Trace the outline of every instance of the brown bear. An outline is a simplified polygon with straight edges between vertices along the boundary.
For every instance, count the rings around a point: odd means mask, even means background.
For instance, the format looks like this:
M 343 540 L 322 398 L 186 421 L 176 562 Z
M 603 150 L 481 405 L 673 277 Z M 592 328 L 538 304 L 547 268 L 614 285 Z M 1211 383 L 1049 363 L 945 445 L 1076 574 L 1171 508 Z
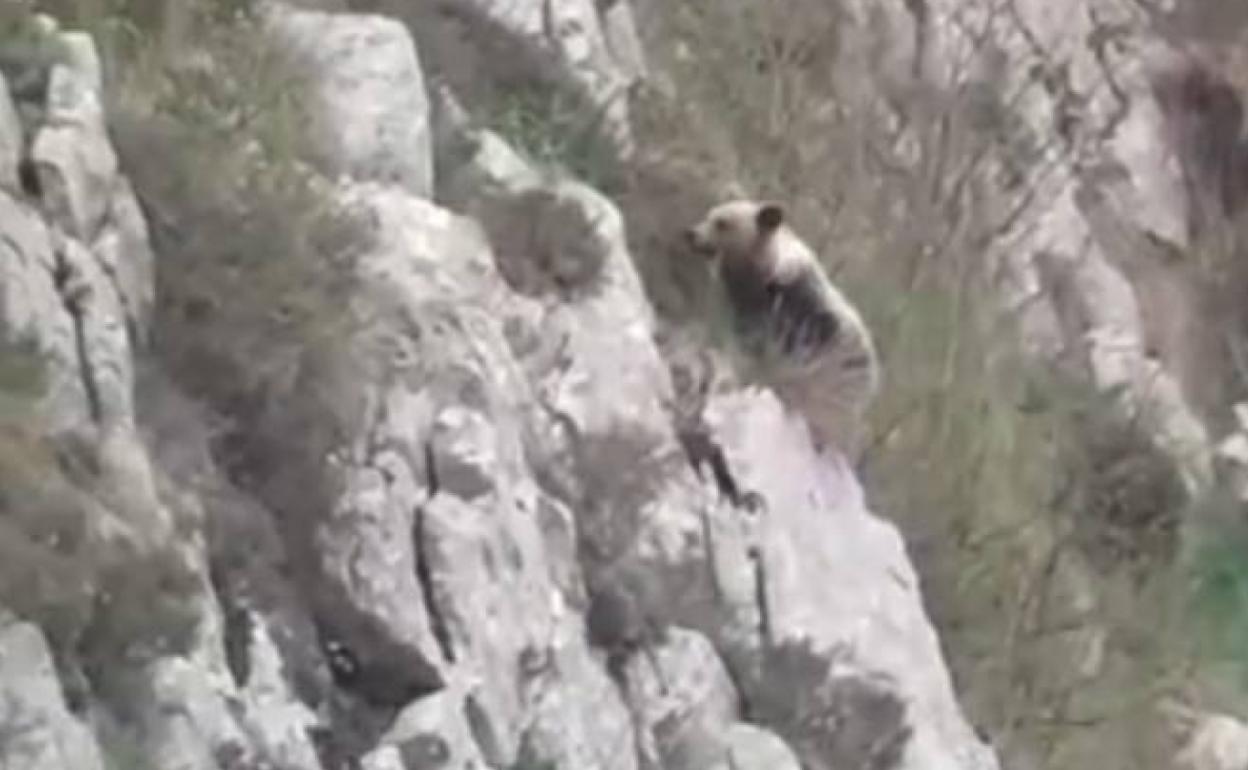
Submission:
M 738 341 L 783 401 L 804 414 L 820 447 L 832 444 L 850 456 L 855 453 L 864 412 L 879 388 L 880 372 L 875 344 L 860 315 L 827 276 L 812 250 L 786 225 L 784 208 L 776 203 L 742 199 L 717 205 L 685 235 L 695 252 L 712 259 Z

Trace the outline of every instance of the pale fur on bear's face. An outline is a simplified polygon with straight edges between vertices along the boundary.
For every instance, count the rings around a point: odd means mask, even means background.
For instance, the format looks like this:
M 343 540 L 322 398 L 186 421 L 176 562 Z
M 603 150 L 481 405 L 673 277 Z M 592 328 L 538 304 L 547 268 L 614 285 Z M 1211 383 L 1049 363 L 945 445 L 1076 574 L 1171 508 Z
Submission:
M 711 209 L 697 225 L 685 231 L 689 247 L 711 260 L 733 322 L 748 353 L 759 353 L 765 364 L 768 379 L 782 399 L 805 412 L 821 445 L 831 443 L 852 450 L 863 413 L 879 386 L 879 363 L 871 335 L 856 309 L 827 276 L 816 253 L 786 224 L 784 209 L 775 203 L 734 199 Z
M 776 233 L 784 222 L 783 208 L 774 203 L 745 200 L 734 200 L 716 206 L 709 211 L 701 222 L 686 231 L 686 237 L 693 249 L 708 258 L 723 258 L 731 260 L 747 259 L 761 252 L 767 240 Z

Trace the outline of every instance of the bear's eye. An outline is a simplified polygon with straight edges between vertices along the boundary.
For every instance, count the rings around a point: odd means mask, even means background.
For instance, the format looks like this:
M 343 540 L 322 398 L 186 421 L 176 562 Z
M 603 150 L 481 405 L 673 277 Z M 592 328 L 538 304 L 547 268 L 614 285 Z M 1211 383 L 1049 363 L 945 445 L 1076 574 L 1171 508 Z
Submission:
M 730 223 L 724 219 L 718 219 L 713 221 L 713 227 L 716 232 L 725 232 L 730 228 Z

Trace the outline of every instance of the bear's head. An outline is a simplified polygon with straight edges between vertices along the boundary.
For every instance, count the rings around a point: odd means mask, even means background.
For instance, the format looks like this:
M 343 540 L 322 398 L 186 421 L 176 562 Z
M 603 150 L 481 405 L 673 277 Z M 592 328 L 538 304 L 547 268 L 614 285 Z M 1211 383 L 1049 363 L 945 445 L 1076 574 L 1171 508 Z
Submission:
M 686 230 L 685 237 L 692 249 L 708 258 L 746 258 L 757 253 L 784 223 L 784 212 L 782 207 L 776 203 L 747 200 L 735 200 L 714 206 L 698 224 Z

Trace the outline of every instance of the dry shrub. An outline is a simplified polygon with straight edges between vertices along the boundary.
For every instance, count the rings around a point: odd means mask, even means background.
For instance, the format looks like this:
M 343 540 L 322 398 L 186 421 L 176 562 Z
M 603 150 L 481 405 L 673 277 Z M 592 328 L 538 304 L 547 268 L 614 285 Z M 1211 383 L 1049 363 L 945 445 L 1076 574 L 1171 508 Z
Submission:
M 54 455 L 26 426 L 11 424 L 0 429 L 0 479 L 4 480 L 0 501 L 0 601 L 23 618 L 40 624 L 55 645 L 73 647 L 90 618 L 96 590 L 90 563 L 82 557 L 87 553 L 87 500 L 58 474 Z
M 330 183 L 313 171 L 306 74 L 247 12 L 225 17 L 206 12 L 193 39 L 171 49 L 159 37 L 146 37 L 113 60 L 114 84 L 108 100 L 114 143 L 146 213 L 157 258 L 153 344 L 155 358 L 179 389 L 215 414 L 211 447 L 214 460 L 233 483 L 258 495 L 278 516 L 292 516 L 286 529 L 291 560 L 302 570 L 312 544 L 299 524 L 336 495 L 337 475 L 324 463 L 329 451 L 343 440 L 344 421 L 360 404 L 342 394 L 353 392 L 344 382 L 369 375 L 352 363 L 359 310 L 354 299 L 355 257 L 372 244 L 359 210 L 343 206 Z
M 174 4 L 82 2 L 39 4 L 39 9 L 57 12 L 64 27 L 80 26 L 95 32 L 107 71 L 106 103 L 115 144 L 147 215 L 157 253 L 156 353 L 185 388 L 245 424 L 253 404 L 291 382 L 306 351 L 326 349 L 340 339 L 348 312 L 343 295 L 348 253 L 363 240 L 356 223 L 337 209 L 299 160 L 304 151 L 302 85 L 274 46 L 263 39 L 245 4 L 210 1 Z M 194 629 L 195 609 L 189 598 L 203 588 L 179 548 L 152 548 L 126 530 L 124 511 L 109 512 L 94 489 L 91 469 L 71 460 L 76 453 L 60 436 L 50 439 L 18 409 L 21 418 L 0 423 L 0 550 L 0 600 L 47 628 L 57 649 L 91 666 L 127 656 L 179 650 Z M 24 366 L 0 366 L 0 387 L 27 377 Z
M 336 203 L 327 187 L 303 160 L 309 155 L 305 85 L 282 51 L 264 37 L 255 20 L 245 15 L 205 25 L 189 48 L 171 56 L 149 41 L 118 62 L 117 85 L 110 100 L 114 142 L 147 214 L 158 259 L 155 345 L 182 386 L 233 417 L 248 418 L 247 407 L 262 395 L 289 389 L 307 352 L 328 349 L 347 336 L 351 313 L 348 301 L 353 256 L 367 241 L 362 223 Z
M 94 35 L 106 69 L 106 104 L 113 141 L 147 216 L 158 259 L 155 345 L 188 391 L 217 405 L 237 406 L 267 388 L 291 381 L 304 351 L 342 338 L 348 312 L 344 298 L 352 248 L 364 241 L 363 228 L 337 206 L 303 158 L 309 156 L 305 83 L 282 49 L 264 36 L 252 0 L 193 0 L 174 4 L 141 0 L 56 0 L 32 5 L 57 16 L 63 27 L 88 29 Z
M 45 388 L 42 358 L 27 344 L 0 346 L 0 604 L 42 628 L 61 660 L 99 661 L 185 650 L 198 618 L 190 602 L 199 589 L 195 573 L 176 548 L 149 546 L 125 524 L 125 511 L 110 511 L 100 501 L 90 468 L 76 462 L 70 437 L 49 437 L 38 419 L 37 403 Z
M 1188 507 L 1184 483 L 1174 463 L 1157 449 L 1140 425 L 1105 417 L 1110 408 L 1091 398 L 1088 404 L 1072 413 L 1067 468 L 1073 478 L 1072 485 L 1083 497 L 1078 506 L 1082 513 L 1077 518 L 1084 549 L 1094 566 L 1102 571 L 1135 570 L 1142 581 L 1160 565 L 1171 564 L 1178 553 L 1181 516 Z

